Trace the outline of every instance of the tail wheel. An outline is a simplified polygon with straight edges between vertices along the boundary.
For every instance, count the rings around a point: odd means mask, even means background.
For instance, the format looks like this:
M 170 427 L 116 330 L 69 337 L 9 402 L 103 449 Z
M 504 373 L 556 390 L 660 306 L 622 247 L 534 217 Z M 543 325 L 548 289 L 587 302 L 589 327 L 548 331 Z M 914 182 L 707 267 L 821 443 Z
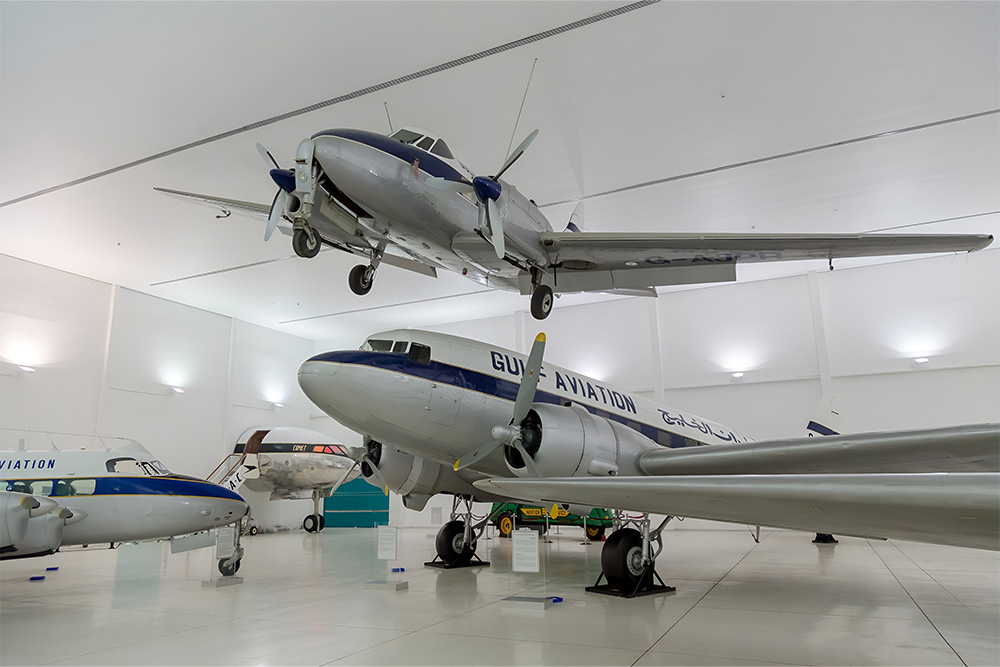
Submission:
M 349 275 L 349 288 L 356 294 L 360 296 L 366 295 L 372 288 L 375 271 L 371 266 L 365 265 L 357 265 L 351 271 Z
M 640 532 L 631 528 L 625 528 L 616 531 L 608 538 L 602 550 L 601 562 L 603 570 L 609 584 L 622 592 L 636 590 L 644 570 L 642 546 L 643 540 Z
M 319 252 L 321 245 L 319 235 L 314 232 L 311 234 L 304 229 L 299 228 L 294 230 L 292 242 L 293 249 L 298 256 L 305 258 L 311 258 L 316 256 Z
M 585 530 L 587 538 L 591 541 L 600 541 L 604 538 L 605 532 L 605 526 L 600 526 L 588 525 Z
M 475 552 L 476 546 L 475 540 L 470 544 L 466 544 L 464 539 L 465 523 L 459 520 L 455 520 L 444 524 L 437 534 L 436 541 L 436 551 L 442 561 L 451 566 L 463 566 L 468 564 Z
M 500 537 L 506 538 L 510 537 L 514 528 L 514 514 L 511 512 L 505 512 L 500 515 L 497 525 L 499 531 Z

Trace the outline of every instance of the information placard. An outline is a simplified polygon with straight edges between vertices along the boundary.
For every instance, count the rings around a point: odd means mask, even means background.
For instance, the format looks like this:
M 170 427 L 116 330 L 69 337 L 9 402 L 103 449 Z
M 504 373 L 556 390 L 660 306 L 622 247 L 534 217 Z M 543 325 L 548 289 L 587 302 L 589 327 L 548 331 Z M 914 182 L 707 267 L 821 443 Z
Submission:
M 216 528 L 216 554 L 218 559 L 227 559 L 233 556 L 235 552 L 235 529 L 232 525 Z
M 389 526 L 378 526 L 377 531 L 377 558 L 381 560 L 396 560 L 397 555 L 396 551 L 397 539 L 397 528 Z
M 529 528 L 522 528 L 512 532 L 512 570 L 516 572 L 539 572 L 540 565 L 539 554 L 539 532 Z

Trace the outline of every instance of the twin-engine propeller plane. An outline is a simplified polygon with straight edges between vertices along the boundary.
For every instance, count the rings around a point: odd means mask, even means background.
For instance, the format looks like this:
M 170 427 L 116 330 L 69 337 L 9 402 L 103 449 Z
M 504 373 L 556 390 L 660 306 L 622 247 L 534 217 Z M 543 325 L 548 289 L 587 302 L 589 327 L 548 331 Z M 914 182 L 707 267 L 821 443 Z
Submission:
M 137 442 L 130 442 L 117 450 L 32 450 L 0 451 L 0 559 L 49 555 L 65 545 L 113 543 L 162 539 L 204 531 L 240 521 L 248 512 L 249 506 L 238 493 L 204 480 L 172 473 Z M 238 548 L 233 558 L 219 562 L 222 574 L 234 574 L 243 550 Z
M 655 286 L 735 281 L 737 263 L 816 259 L 833 260 L 839 258 L 978 250 L 992 243 L 992 235 L 780 234 L 621 233 L 580 231 L 571 219 L 565 230 L 556 232 L 534 202 L 500 177 L 522 156 L 539 132 L 533 130 L 492 175 L 473 175 L 454 155 L 443 139 L 421 130 L 403 128 L 388 136 L 358 129 L 326 129 L 299 143 L 293 168 L 282 170 L 272 156 L 258 144 L 278 191 L 270 205 L 160 188 L 162 192 L 266 221 L 265 242 L 277 228 L 290 236 L 297 256 L 314 258 L 324 244 L 368 259 L 368 263 L 356 266 L 350 273 L 349 286 L 356 295 L 368 294 L 381 262 L 436 277 L 436 269 L 452 270 L 482 285 L 531 295 L 531 315 L 542 320 L 552 311 L 553 294 L 592 291 L 655 296 Z
M 420 510 L 434 493 L 456 495 L 452 519 L 441 528 L 436 543 L 439 558 L 452 566 L 469 563 L 489 516 L 473 526 L 470 503 L 461 519 L 457 499 L 487 501 L 514 498 L 540 503 L 564 503 L 579 515 L 594 506 L 668 515 L 659 527 L 651 531 L 648 513 L 636 528 L 617 529 L 603 545 L 602 568 L 613 588 L 626 593 L 651 581 L 652 566 L 663 545 L 659 535 L 671 517 L 679 516 L 873 538 L 895 538 L 1000 550 L 1000 424 L 755 442 L 733 429 L 677 409 L 659 405 L 595 379 L 542 362 L 545 336 L 539 334 L 528 356 L 467 339 L 424 331 L 396 330 L 372 335 L 359 350 L 329 352 L 312 357 L 299 368 L 298 381 L 305 394 L 330 416 L 366 437 L 366 451 L 357 459 L 366 478 L 401 495 L 405 506 Z

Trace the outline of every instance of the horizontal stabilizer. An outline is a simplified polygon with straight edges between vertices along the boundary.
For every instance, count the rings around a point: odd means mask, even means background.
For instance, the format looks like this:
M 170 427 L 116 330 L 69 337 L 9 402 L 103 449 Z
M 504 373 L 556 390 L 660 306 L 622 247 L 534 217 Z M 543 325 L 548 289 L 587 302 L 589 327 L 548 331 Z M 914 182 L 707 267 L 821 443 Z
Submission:
M 721 476 L 507 479 L 503 478 L 478 481 L 474 485 L 488 492 L 544 505 L 555 501 L 635 511 L 868 538 L 913 540 L 948 545 L 1000 550 L 1000 472 L 983 473 L 860 474 L 844 475 L 731 475 Z

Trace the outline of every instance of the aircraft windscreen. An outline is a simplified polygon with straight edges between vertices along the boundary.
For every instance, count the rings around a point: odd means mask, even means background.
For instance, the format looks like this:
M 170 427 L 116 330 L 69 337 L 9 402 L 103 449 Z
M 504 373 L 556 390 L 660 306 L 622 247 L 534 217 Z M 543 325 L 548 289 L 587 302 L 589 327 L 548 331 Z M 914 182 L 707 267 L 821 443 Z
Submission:
M 454 156 L 443 139 L 439 139 L 432 147 L 430 151 L 433 154 L 449 159 L 454 159 Z
M 423 137 L 422 134 L 405 129 L 401 129 L 390 135 L 390 136 L 404 143 L 411 144 Z
M 392 351 L 393 341 L 380 339 L 369 339 L 361 346 L 361 351 L 388 352 Z

